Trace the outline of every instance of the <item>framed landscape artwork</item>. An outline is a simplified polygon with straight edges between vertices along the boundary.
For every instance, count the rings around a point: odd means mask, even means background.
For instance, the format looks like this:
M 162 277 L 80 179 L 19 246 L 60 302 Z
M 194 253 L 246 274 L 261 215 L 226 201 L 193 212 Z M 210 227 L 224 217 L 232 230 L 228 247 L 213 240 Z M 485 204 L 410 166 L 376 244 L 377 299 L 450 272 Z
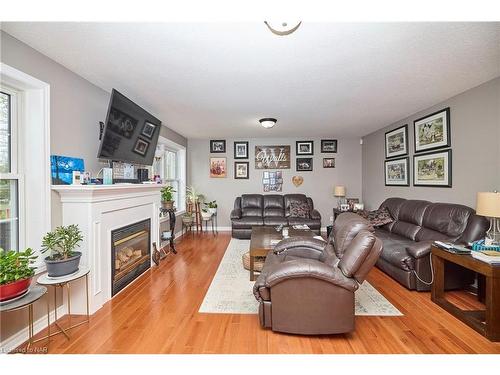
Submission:
M 408 125 L 405 125 L 385 133 L 385 154 L 386 160 L 393 157 L 407 155 L 408 153 Z
M 249 179 L 249 162 L 235 162 L 234 165 L 234 178 L 237 179 Z
M 337 140 L 321 140 L 321 153 L 337 153 Z
M 445 151 L 414 155 L 414 179 L 413 185 L 416 186 L 443 187 L 452 187 L 452 150 L 445 150 Z
M 385 186 L 409 186 L 409 160 L 408 156 L 403 158 L 395 159 L 385 161 Z
M 248 159 L 249 157 L 249 142 L 245 141 L 235 141 L 234 144 L 234 159 Z
M 211 157 L 210 160 L 210 177 L 213 178 L 224 178 L 227 176 L 226 159 L 225 157 Z
M 226 141 L 224 140 L 210 140 L 210 153 L 225 153 L 226 151 Z
M 296 161 L 296 171 L 313 171 L 313 158 L 311 157 L 307 157 L 309 158 L 297 158 Z
M 416 153 L 444 147 L 448 147 L 451 145 L 450 128 L 450 109 L 449 107 L 414 121 L 414 144 Z
M 312 141 L 297 141 L 296 144 L 296 155 L 313 155 L 314 153 L 314 142 Z

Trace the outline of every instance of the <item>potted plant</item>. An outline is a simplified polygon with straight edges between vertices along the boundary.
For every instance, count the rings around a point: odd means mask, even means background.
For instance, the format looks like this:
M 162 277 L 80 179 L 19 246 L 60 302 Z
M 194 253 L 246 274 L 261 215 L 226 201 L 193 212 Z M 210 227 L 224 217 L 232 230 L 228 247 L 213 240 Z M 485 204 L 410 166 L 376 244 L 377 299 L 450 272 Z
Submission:
M 190 212 L 185 212 L 181 217 L 182 221 L 184 224 L 189 226 L 190 225 L 193 223 L 193 214 Z
M 74 251 L 83 239 L 83 237 L 78 225 L 73 225 L 57 227 L 54 231 L 46 233 L 42 241 L 42 254 L 48 251 L 52 254 L 44 259 L 47 267 L 48 276 L 53 277 L 57 277 L 67 275 L 76 272 L 79 266 L 81 256 L 81 252 Z
M 212 215 L 216 213 L 218 205 L 217 207 L 216 199 L 212 201 L 203 204 L 207 207 L 206 208 Z
M 201 215 L 203 220 L 209 220 L 212 215 L 212 213 L 208 211 L 208 209 L 207 208 L 203 208 L 201 211 Z
M 165 209 L 173 209 L 174 206 L 173 195 L 176 191 L 174 190 L 173 186 L 165 186 L 160 190 L 161 194 L 162 207 Z
M 0 248 L 0 301 L 6 301 L 23 295 L 28 289 L 35 272 L 35 267 L 31 267 L 37 257 L 33 253 L 32 249 L 29 248 L 24 251 L 7 251 Z
M 186 188 L 186 192 L 187 210 L 189 212 L 193 211 L 193 206 L 195 206 L 195 204 L 204 200 L 204 195 L 197 192 L 195 188 L 193 186 L 189 186 Z

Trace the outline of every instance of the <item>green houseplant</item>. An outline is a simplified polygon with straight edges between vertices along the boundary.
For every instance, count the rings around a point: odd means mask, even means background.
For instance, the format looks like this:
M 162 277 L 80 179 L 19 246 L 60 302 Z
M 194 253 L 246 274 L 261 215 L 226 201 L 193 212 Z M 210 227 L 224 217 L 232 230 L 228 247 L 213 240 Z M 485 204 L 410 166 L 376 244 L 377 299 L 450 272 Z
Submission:
M 173 186 L 164 186 L 160 191 L 161 195 L 162 207 L 165 209 L 173 209 L 174 203 L 173 199 L 173 195 L 176 191 L 174 190 Z
M 64 276 L 76 272 L 79 266 L 82 253 L 75 250 L 83 239 L 82 234 L 78 226 L 73 224 L 68 226 L 59 226 L 53 231 L 47 233 L 42 240 L 42 254 L 50 250 L 50 255 L 44 259 L 47 267 L 48 275 L 52 277 Z
M 24 251 L 7 251 L 0 248 L 0 301 L 4 301 L 12 299 L 22 295 L 28 290 L 35 272 L 35 267 L 32 266 L 37 257 L 33 252 L 31 248 L 29 248 Z
M 212 213 L 210 214 L 215 214 L 217 210 L 217 204 L 216 200 L 214 200 L 204 204 L 208 212 Z

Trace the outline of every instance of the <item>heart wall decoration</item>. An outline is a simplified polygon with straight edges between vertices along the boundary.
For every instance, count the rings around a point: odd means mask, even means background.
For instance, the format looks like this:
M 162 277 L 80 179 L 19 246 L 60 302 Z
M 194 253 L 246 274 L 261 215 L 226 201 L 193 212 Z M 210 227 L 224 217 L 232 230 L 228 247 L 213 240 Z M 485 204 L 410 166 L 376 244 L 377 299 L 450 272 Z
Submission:
M 298 187 L 302 184 L 304 180 L 302 176 L 293 176 L 292 179 L 292 183 L 296 186 L 294 187 Z

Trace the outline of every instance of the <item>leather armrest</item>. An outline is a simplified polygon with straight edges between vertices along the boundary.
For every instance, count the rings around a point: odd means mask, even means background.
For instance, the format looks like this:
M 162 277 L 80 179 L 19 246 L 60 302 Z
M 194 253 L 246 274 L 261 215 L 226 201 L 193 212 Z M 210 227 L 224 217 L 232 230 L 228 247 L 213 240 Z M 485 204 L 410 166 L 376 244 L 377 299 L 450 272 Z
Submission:
M 315 209 L 313 209 L 310 213 L 310 218 L 313 220 L 321 220 L 321 214 Z
M 267 275 L 265 282 L 265 286 L 270 288 L 284 281 L 295 278 L 314 278 L 322 280 L 350 291 L 355 291 L 358 287 L 358 283 L 353 279 L 347 277 L 336 267 L 329 266 L 319 261 L 311 259 L 298 259 L 279 263 L 272 266 Z
M 415 243 L 407 247 L 406 248 L 406 252 L 407 251 L 409 255 L 416 259 L 421 258 L 428 255 L 429 254 L 431 250 L 431 246 L 434 241 L 430 240 L 426 240 L 426 241 L 415 242 Z
M 230 215 L 230 219 L 240 219 L 242 214 L 242 213 L 241 209 L 237 208 L 232 210 Z
M 285 239 L 281 241 L 275 246 L 274 251 L 275 254 L 278 254 L 288 249 L 299 248 L 308 248 L 322 253 L 327 244 L 324 240 L 317 239 L 310 237 L 298 236 L 296 237 L 290 237 Z

